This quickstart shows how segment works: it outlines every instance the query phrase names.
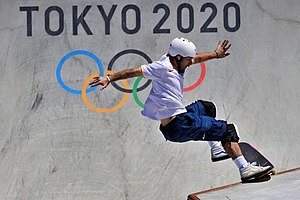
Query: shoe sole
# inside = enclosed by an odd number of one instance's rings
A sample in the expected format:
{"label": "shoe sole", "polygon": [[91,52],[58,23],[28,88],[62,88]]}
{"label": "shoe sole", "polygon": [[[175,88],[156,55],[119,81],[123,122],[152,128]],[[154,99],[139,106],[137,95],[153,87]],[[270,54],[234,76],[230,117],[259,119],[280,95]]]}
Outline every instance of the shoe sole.
{"label": "shoe sole", "polygon": [[215,162],[228,159],[231,157],[228,155],[226,156],[225,156],[217,158],[211,158],[212,162]]}
{"label": "shoe sole", "polygon": [[241,178],[242,182],[246,182],[254,179],[259,178],[266,175],[271,173],[273,172],[273,168],[270,167],[270,168],[264,171],[259,172],[261,173],[254,174],[251,176],[245,178]]}

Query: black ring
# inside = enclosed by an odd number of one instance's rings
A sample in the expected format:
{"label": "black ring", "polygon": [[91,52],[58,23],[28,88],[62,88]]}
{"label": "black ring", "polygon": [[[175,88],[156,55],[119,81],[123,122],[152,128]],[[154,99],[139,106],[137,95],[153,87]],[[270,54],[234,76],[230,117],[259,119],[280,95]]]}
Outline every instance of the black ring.
{"label": "black ring", "polygon": [[[112,71],[112,67],[114,63],[120,56],[131,53],[139,55],[146,59],[148,63],[152,63],[152,61],[150,57],[148,55],[141,51],[134,49],[128,49],[120,52],[113,57],[110,62],[107,69],[111,71]],[[117,90],[128,93],[132,93],[132,89],[126,89],[121,87],[117,84],[114,82],[111,83]],[[144,90],[147,87],[151,84],[151,80],[148,80],[145,84],[138,88],[137,87],[137,92]]]}

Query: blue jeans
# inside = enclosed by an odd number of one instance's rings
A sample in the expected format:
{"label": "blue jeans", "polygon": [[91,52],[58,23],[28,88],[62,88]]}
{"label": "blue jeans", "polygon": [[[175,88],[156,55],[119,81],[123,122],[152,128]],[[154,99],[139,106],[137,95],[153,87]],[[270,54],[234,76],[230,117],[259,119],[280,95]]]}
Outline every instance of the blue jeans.
{"label": "blue jeans", "polygon": [[217,120],[213,117],[208,116],[204,107],[202,101],[199,100],[191,104],[186,107],[187,112],[179,115],[175,117],[172,121],[165,126],[160,126],[160,129],[166,139],[173,142],[182,142],[203,140],[206,141],[220,141],[222,140],[227,129],[227,123],[221,120]]}

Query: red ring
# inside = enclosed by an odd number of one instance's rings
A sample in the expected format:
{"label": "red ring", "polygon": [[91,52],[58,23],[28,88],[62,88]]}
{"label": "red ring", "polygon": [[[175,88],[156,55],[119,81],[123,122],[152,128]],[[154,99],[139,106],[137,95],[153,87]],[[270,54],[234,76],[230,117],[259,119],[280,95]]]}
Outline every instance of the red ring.
{"label": "red ring", "polygon": [[204,79],[206,73],[206,69],[205,64],[206,63],[202,62],[200,64],[201,69],[201,73],[199,78],[196,83],[188,87],[186,87],[182,90],[185,92],[186,92],[190,91],[194,89],[200,85]]}

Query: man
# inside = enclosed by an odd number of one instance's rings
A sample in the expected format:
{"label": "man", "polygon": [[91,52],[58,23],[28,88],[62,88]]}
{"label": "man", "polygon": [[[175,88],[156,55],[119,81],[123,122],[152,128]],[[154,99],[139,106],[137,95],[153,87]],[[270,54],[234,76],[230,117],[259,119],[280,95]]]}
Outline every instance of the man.
{"label": "man", "polygon": [[[225,158],[229,155],[237,166],[240,172],[241,180],[247,180],[262,176],[271,170],[270,166],[265,167],[255,166],[248,163],[242,154],[238,144],[239,137],[236,129],[233,124],[227,124],[227,121],[216,120],[216,106],[211,102],[199,100],[185,107],[182,102],[183,98],[183,88],[184,74],[186,70],[190,65],[206,61],[217,58],[225,58],[231,54],[227,52],[231,45],[228,40],[218,43],[217,47],[214,52],[196,53],[196,46],[190,41],[182,37],[180,38],[175,38],[171,43],[167,54],[162,56],[159,60],[152,63],[135,68],[124,70],[105,77],[95,77],[90,84],[91,88],[100,85],[101,90],[107,87],[109,83],[118,80],[141,76],[152,80],[152,88],[149,95],[144,104],[144,109],[141,114],[151,119],[160,121],[160,130],[167,140],[175,142],[182,142],[203,140],[208,141],[212,149],[212,159],[217,160]],[[221,147],[217,141],[221,141],[222,145]],[[213,149],[217,149],[215,156]]]}

